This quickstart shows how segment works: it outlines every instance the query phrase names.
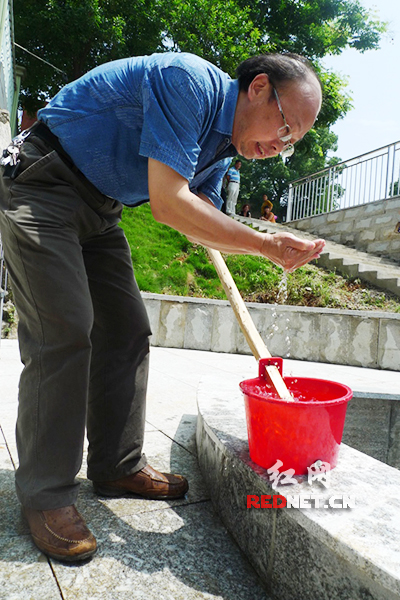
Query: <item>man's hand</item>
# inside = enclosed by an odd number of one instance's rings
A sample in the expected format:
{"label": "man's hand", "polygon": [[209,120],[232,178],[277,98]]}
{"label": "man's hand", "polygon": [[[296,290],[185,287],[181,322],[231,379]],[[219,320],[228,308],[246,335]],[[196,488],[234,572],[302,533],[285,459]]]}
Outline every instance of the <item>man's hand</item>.
{"label": "man's hand", "polygon": [[325,241],[321,239],[313,241],[305,240],[301,239],[290,233],[283,232],[279,232],[271,235],[266,235],[262,249],[262,255],[268,258],[276,264],[282,267],[287,271],[290,272],[314,259],[319,258],[321,252],[325,245]]}

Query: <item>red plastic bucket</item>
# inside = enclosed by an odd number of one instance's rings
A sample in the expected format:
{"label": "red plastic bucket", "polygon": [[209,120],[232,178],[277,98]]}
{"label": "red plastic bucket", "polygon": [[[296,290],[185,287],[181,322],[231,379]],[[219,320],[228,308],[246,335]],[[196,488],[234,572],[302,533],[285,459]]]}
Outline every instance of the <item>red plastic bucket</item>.
{"label": "red plastic bucket", "polygon": [[284,381],[296,400],[288,401],[280,399],[267,381],[265,374],[265,367],[271,364],[277,366],[282,375],[282,358],[271,358],[259,360],[259,378],[241,381],[240,387],[244,395],[250,456],[255,463],[264,468],[269,469],[279,460],[283,463],[281,469],[294,469],[296,474],[307,474],[307,468],[319,460],[329,463],[331,469],[336,466],[344,426],[347,404],[352,397],[352,390],[346,385],[326,380],[296,377],[285,377]]}

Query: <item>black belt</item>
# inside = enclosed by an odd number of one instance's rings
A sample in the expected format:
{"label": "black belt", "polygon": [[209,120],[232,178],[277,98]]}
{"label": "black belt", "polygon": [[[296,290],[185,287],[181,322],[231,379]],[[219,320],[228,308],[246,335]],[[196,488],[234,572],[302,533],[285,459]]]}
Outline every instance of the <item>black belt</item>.
{"label": "black belt", "polygon": [[30,134],[27,139],[28,142],[30,135],[35,136],[45,142],[63,158],[69,167],[76,167],[73,161],[66,151],[65,151],[56,135],[52,133],[50,129],[41,121],[37,121],[30,129]]}

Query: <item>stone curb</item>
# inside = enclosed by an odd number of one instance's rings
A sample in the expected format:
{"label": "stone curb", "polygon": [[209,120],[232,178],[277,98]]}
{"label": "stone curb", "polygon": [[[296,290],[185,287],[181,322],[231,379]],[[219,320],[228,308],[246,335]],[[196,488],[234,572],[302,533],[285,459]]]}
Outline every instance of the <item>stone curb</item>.
{"label": "stone curb", "polygon": [[[308,361],[393,370],[400,371],[400,315],[391,313],[358,311],[246,303],[250,314],[268,349],[273,355]],[[239,354],[250,354],[250,350],[228,301],[160,295],[142,292],[142,296],[149,316],[153,334],[151,344],[155,346],[201,350]]]}
{"label": "stone curb", "polygon": [[[310,487],[306,476],[295,485],[272,487],[266,471],[252,462],[249,456],[243,400],[233,376],[221,387],[221,379],[210,376],[202,381],[198,389],[198,413],[197,442],[199,463],[213,502],[225,525],[262,578],[270,595],[278,600],[297,600],[301,598],[323,598],[329,600],[348,598],[355,600],[400,600],[400,557],[398,550],[400,539],[400,506],[398,500],[400,485],[400,472],[342,443],[337,467],[332,470],[328,489],[316,482]],[[287,499],[288,495],[316,494],[324,496],[319,508],[311,506],[300,508],[247,508],[247,495],[270,496],[278,494]],[[327,509],[323,507],[326,501],[335,496],[355,497],[355,508]]]}

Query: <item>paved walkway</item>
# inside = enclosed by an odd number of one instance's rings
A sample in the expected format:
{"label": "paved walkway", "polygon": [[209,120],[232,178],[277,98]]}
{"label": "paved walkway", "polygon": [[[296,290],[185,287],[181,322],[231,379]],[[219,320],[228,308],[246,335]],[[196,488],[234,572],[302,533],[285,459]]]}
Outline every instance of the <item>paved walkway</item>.
{"label": "paved walkway", "polygon": [[[222,380],[244,360],[245,365],[249,358],[223,355],[216,361],[211,353],[206,353],[153,348],[152,353],[146,432],[145,451],[151,464],[160,469],[185,474],[191,483],[186,499],[167,502],[138,499],[103,499],[96,496],[86,478],[85,464],[78,476],[82,483],[78,506],[98,540],[99,550],[92,560],[81,565],[67,565],[47,559],[34,546],[20,512],[14,489],[14,469],[17,463],[14,432],[17,409],[17,387],[21,366],[16,340],[2,340],[0,344],[0,533],[0,600],[192,600],[196,599],[219,600],[259,600],[268,598],[257,576],[214,513],[197,464],[195,438],[197,385],[202,373],[220,369]],[[256,363],[251,359],[253,370]]]}
{"label": "paved walkway", "polygon": [[[197,408],[196,391],[200,380],[211,373],[218,373],[221,385],[235,373],[244,379],[256,376],[257,366],[253,358],[248,356],[152,347],[145,448],[150,463],[157,468],[185,474],[190,481],[190,489],[185,499],[170,502],[135,499],[102,499],[94,495],[85,475],[85,464],[78,476],[82,483],[78,506],[99,541],[99,551],[90,561],[78,566],[49,561],[33,545],[26,526],[21,517],[14,489],[14,469],[17,463],[14,432],[17,409],[17,385],[21,367],[16,340],[2,340],[0,344],[0,525],[0,600],[140,600],[260,600],[269,598],[258,578],[215,514],[197,464],[195,438]],[[346,383],[355,390],[396,394],[400,385],[400,373],[386,372],[382,382],[382,371],[288,360],[284,360],[285,374],[313,376],[323,377]]]}

